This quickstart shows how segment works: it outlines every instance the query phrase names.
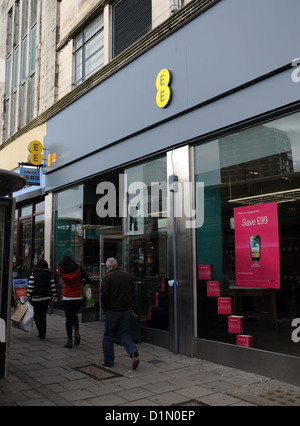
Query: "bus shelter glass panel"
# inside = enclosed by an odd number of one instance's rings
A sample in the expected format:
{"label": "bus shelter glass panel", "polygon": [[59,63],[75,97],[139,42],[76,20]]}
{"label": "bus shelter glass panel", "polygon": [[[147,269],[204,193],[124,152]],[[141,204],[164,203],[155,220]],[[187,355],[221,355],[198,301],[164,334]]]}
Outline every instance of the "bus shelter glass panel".
{"label": "bus shelter glass panel", "polygon": [[10,281],[12,268],[10,256],[11,237],[10,233],[11,229],[11,200],[0,200],[0,378],[6,377],[7,373],[7,358],[9,343],[10,317],[11,305],[11,285]]}

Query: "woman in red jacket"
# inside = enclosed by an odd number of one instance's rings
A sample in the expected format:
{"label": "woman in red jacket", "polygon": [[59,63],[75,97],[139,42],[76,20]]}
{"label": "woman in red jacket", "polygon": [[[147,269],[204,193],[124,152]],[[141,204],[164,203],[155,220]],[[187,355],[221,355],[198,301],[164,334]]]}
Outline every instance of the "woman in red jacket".
{"label": "woman in red jacket", "polygon": [[78,346],[80,344],[79,323],[78,315],[83,295],[83,285],[91,282],[90,278],[86,272],[81,268],[77,264],[70,256],[64,256],[58,264],[60,271],[60,275],[64,283],[62,289],[63,301],[66,318],[66,328],[68,340],[65,346],[67,348],[73,348],[72,335],[73,327],[75,333],[74,346]]}

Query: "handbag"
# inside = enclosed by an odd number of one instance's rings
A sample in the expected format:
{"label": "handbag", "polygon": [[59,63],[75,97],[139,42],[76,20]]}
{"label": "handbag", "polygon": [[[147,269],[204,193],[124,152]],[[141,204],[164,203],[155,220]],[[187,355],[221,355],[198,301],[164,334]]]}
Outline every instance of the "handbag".
{"label": "handbag", "polygon": [[20,303],[18,303],[12,315],[11,314],[11,319],[14,323],[19,324],[20,324],[28,309],[28,306],[24,304]]}

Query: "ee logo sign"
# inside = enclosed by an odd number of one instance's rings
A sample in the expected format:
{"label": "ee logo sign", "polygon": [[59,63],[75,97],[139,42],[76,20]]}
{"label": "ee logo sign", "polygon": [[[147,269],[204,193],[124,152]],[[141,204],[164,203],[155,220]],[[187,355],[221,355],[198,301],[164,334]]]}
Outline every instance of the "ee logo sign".
{"label": "ee logo sign", "polygon": [[30,153],[28,157],[28,161],[33,165],[37,166],[41,164],[43,160],[43,147],[42,143],[36,140],[33,141],[29,143],[28,149]]}
{"label": "ee logo sign", "polygon": [[157,90],[156,101],[158,107],[161,108],[166,108],[170,103],[172,95],[172,92],[170,88],[171,82],[171,74],[169,70],[165,69],[164,69],[159,72],[159,73],[156,79],[156,86]]}

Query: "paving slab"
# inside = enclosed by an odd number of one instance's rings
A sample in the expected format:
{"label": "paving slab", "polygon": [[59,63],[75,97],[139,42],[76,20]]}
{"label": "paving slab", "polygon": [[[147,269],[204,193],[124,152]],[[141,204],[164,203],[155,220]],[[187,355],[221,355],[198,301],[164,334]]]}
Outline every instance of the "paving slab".
{"label": "paving slab", "polygon": [[0,380],[0,406],[101,406],[108,410],[117,407],[158,407],[190,407],[189,410],[198,410],[197,407],[210,406],[300,406],[300,387],[276,381],[266,377],[219,365],[203,360],[174,353],[147,343],[138,344],[140,355],[140,366],[133,372],[131,366],[131,360],[120,345],[115,345],[115,366],[111,369],[104,369],[98,365],[102,355],[102,339],[104,326],[104,322],[97,322],[80,324],[81,345],[72,349],[63,348],[66,341],[65,330],[65,318],[51,313],[47,317],[47,335],[45,340],[38,340],[36,330],[26,333],[14,328],[11,329],[11,337],[8,378]]}

